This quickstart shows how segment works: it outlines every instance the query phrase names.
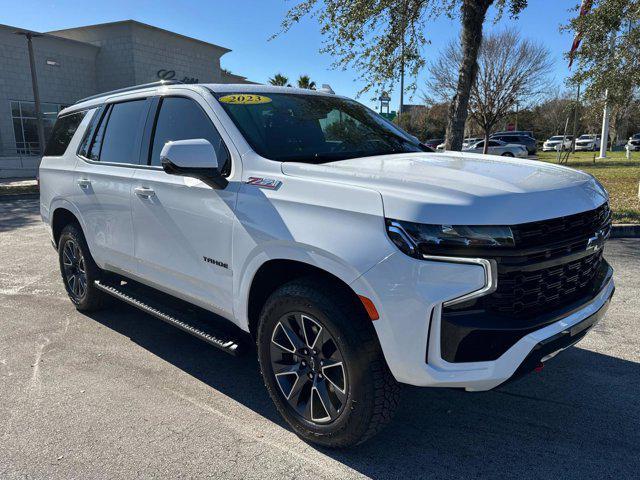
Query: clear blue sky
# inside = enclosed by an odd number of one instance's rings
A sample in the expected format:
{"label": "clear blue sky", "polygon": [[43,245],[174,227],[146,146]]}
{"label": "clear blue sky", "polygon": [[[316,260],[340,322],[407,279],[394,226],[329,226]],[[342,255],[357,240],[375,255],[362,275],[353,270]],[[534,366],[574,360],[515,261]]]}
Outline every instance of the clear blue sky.
{"label": "clear blue sky", "polygon": [[[92,1],[80,2],[68,0],[30,0],[17,3],[13,0],[0,0],[1,23],[41,31],[45,31],[127,19],[132,19],[223,46],[233,50],[222,58],[222,66],[255,81],[263,83],[276,72],[282,72],[293,80],[303,73],[309,74],[317,84],[329,83],[337,93],[354,97],[360,86],[354,81],[357,76],[354,71],[331,70],[331,57],[319,53],[322,40],[317,23],[312,19],[305,19],[288,33],[271,41],[269,37],[278,31],[281,20],[287,10],[297,0],[159,0],[151,1],[129,0]],[[486,25],[487,30],[513,25],[526,37],[540,41],[549,48],[556,63],[553,74],[560,86],[568,71],[562,54],[569,49],[572,40],[570,35],[560,33],[558,29],[571,15],[569,10],[578,0],[529,0],[530,5],[518,20],[503,19],[497,24],[493,24],[493,10]],[[430,25],[427,35],[432,44],[425,46],[424,55],[433,58],[448,40],[457,38],[459,34],[458,22],[442,18]],[[371,93],[360,96],[360,101],[370,104]],[[397,87],[392,96],[392,107],[398,105]],[[425,72],[418,79],[419,88],[424,82]],[[419,101],[419,93],[412,100]]]}

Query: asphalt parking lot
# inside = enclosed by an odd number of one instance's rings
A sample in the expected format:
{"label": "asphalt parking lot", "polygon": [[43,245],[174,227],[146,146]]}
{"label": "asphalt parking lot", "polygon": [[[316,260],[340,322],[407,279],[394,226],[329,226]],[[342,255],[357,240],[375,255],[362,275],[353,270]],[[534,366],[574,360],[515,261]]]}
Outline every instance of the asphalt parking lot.
{"label": "asphalt parking lot", "polygon": [[395,420],[386,430],[365,445],[346,451],[319,450],[302,442],[281,422],[262,384],[255,357],[233,358],[151,317],[123,305],[90,316],[78,313],[67,298],[58,274],[57,259],[39,218],[37,198],[0,198],[0,478],[129,478],[133,477],[292,478],[580,478],[639,478],[640,464],[640,239],[611,240],[605,254],[616,270],[617,291],[607,317],[582,342],[549,362],[543,371],[488,393],[478,393],[405,387],[403,402]]}

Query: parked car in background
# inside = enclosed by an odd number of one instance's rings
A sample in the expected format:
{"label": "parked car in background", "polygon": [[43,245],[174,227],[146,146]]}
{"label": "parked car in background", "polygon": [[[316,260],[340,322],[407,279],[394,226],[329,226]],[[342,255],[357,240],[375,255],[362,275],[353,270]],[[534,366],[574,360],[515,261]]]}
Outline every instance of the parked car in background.
{"label": "parked car in background", "polygon": [[527,136],[533,138],[535,138],[533,131],[519,131],[515,130],[517,131],[503,131],[495,132],[491,135],[493,136],[504,135],[522,135]]}
{"label": "parked car in background", "polygon": [[544,142],[542,150],[545,151],[556,151],[559,149],[563,150],[567,150],[571,148],[573,136],[569,135],[559,135],[557,136],[553,136]]}
{"label": "parked car in background", "polygon": [[637,133],[630,137],[626,145],[626,146],[629,150],[636,151],[640,150],[640,133]]}
{"label": "parked car in background", "polygon": [[435,151],[439,145],[444,143],[446,141],[442,138],[438,138],[436,139],[429,139],[422,142],[423,144],[424,145],[434,150]]}
{"label": "parked car in background", "polygon": [[[490,139],[488,145],[488,154],[510,157],[527,158],[528,156],[527,148],[523,145],[515,144],[509,144],[503,141],[494,139]],[[477,142],[469,147],[463,149],[464,152],[483,153],[484,144],[484,140]]]}
{"label": "parked car in background", "polygon": [[473,144],[477,143],[479,141],[483,140],[483,137],[471,137],[464,139],[462,146],[463,149],[468,147]]}
{"label": "parked car in background", "polygon": [[[476,143],[481,140],[483,140],[483,137],[468,137],[470,138],[465,138],[462,144],[462,148],[463,150],[467,148],[471,145]],[[443,139],[443,142],[436,147],[434,151],[440,152],[445,151],[445,144]]]}
{"label": "parked car in background", "polygon": [[537,152],[537,145],[536,140],[532,136],[526,135],[522,133],[517,134],[513,133],[506,134],[492,134],[489,138],[493,140],[497,140],[505,142],[509,144],[513,144],[522,145],[526,147],[528,154],[532,155]]}
{"label": "parked car in background", "polygon": [[584,134],[577,138],[575,145],[575,151],[595,151],[600,148],[601,140],[601,136],[594,134]]}

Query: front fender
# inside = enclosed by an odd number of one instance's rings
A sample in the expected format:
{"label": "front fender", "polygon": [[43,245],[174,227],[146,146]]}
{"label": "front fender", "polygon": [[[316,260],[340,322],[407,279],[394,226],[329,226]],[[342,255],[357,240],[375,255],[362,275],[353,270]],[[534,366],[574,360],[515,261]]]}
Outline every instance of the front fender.
{"label": "front fender", "polygon": [[329,252],[317,249],[310,245],[298,244],[286,244],[275,242],[274,243],[260,246],[255,249],[235,277],[239,279],[238,283],[235,289],[237,293],[234,297],[234,311],[238,326],[244,330],[249,332],[249,320],[248,315],[250,290],[257,272],[266,262],[274,260],[287,260],[300,262],[320,269],[342,280],[345,284],[349,284],[362,274],[344,260]]}
{"label": "front fender", "polygon": [[243,184],[239,193],[233,235],[234,315],[237,324],[243,329],[248,330],[248,297],[255,274],[264,263],[271,260],[293,260],[319,268],[349,284],[392,252],[395,248],[386,235],[381,194],[373,190],[311,179],[286,176],[272,171],[269,175],[281,182],[280,188],[271,190]]}

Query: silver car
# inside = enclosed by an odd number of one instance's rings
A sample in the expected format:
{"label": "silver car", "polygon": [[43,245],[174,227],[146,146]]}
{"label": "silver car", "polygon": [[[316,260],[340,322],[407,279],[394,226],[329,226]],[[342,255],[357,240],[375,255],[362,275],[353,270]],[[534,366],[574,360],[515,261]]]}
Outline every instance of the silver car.
{"label": "silver car", "polygon": [[[511,144],[498,140],[489,140],[488,147],[488,154],[510,157],[527,158],[528,156],[527,148],[525,146],[516,144]],[[462,148],[462,152],[483,153],[484,145],[484,139],[473,144],[466,148]]]}

